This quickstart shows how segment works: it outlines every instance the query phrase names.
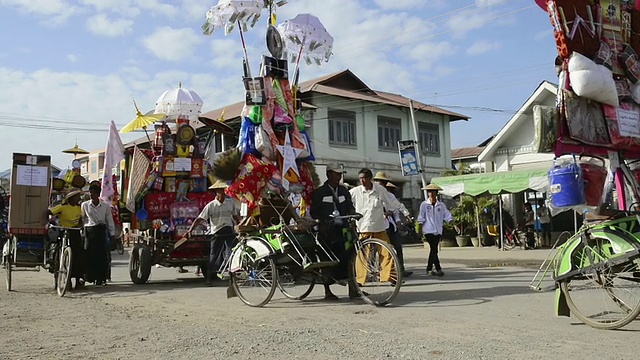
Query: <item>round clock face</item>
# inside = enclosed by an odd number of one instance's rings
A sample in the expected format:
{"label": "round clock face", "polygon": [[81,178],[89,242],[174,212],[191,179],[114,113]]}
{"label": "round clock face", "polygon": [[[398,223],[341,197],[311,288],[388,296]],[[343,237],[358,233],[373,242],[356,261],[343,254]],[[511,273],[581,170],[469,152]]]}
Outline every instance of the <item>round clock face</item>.
{"label": "round clock face", "polygon": [[80,168],[80,161],[76,159],[72,161],[72,168]]}

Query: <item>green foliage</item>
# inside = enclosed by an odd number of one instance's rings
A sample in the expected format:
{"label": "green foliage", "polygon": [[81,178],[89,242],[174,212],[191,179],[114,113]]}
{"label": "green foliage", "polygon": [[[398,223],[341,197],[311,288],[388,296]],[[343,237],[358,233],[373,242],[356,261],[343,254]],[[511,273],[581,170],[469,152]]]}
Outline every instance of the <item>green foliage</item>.
{"label": "green foliage", "polygon": [[442,172],[441,176],[453,176],[464,175],[473,173],[470,168],[468,164],[459,162],[456,166],[457,170],[452,169],[446,170]]}
{"label": "green foliage", "polygon": [[461,196],[458,206],[452,209],[451,213],[453,218],[454,225],[458,227],[461,235],[470,235],[470,231],[473,230],[475,221],[475,203],[473,198],[469,196]]}

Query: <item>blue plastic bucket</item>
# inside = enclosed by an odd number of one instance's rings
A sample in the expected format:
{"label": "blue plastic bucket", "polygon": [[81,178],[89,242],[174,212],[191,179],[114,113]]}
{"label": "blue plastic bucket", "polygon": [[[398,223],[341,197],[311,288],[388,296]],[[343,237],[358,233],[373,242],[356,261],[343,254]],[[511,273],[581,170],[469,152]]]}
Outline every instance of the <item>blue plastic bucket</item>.
{"label": "blue plastic bucket", "polygon": [[568,207],[585,204],[586,200],[585,195],[585,187],[582,172],[580,167],[574,157],[574,162],[563,165],[555,165],[549,170],[548,174],[551,197],[552,204],[557,207]]}

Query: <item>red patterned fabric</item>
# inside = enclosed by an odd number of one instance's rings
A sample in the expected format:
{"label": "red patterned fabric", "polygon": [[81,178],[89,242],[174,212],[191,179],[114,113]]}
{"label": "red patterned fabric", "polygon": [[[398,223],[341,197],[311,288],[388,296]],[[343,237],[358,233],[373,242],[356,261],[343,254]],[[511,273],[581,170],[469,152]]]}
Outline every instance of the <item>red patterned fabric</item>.
{"label": "red patterned fabric", "polygon": [[257,207],[260,196],[267,184],[269,180],[277,170],[275,165],[261,161],[256,157],[250,154],[246,154],[242,160],[234,181],[225,191],[227,195],[240,201],[247,204],[250,210],[252,210]]}
{"label": "red patterned fabric", "polygon": [[305,162],[298,165],[299,170],[300,174],[300,182],[303,188],[302,196],[306,204],[310,204],[311,202],[313,191],[315,190],[315,186],[311,176],[311,173],[309,169],[309,162]]}

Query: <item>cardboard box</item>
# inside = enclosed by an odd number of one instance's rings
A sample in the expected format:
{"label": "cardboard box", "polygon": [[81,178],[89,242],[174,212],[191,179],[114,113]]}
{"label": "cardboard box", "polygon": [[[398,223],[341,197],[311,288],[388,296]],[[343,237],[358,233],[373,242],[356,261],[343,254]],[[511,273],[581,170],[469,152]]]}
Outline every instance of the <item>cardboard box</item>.
{"label": "cardboard box", "polygon": [[35,155],[19,153],[13,153],[13,167],[12,165],[10,192],[11,196],[9,214],[9,232],[16,235],[25,234],[45,234],[48,217],[49,196],[51,183],[51,160],[50,156],[42,155]]}

